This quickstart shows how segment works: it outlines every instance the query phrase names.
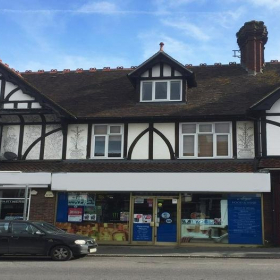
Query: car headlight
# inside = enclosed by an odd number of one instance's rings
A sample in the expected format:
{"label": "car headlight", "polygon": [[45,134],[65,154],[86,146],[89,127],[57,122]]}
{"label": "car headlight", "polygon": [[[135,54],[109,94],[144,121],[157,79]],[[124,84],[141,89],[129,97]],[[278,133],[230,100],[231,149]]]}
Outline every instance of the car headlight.
{"label": "car headlight", "polygon": [[84,240],[75,240],[75,242],[74,243],[78,245],[82,245],[86,244],[86,241]]}

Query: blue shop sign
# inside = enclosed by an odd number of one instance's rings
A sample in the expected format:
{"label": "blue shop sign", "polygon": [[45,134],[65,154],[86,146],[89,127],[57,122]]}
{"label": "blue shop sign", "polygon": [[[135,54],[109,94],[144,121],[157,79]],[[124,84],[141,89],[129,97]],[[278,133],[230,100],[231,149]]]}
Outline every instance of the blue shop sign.
{"label": "blue shop sign", "polygon": [[254,195],[230,195],[228,198],[228,221],[229,223],[228,227],[229,244],[262,244],[262,226],[261,203],[261,197]]}
{"label": "blue shop sign", "polygon": [[134,223],[133,226],[133,241],[152,241],[152,228],[149,223]]}

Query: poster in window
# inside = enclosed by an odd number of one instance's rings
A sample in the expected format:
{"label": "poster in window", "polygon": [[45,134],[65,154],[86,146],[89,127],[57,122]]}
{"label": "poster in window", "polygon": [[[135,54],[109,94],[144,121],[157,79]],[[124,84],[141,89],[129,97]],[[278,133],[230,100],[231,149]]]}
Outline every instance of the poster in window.
{"label": "poster in window", "polygon": [[134,214],[134,223],[143,223],[143,214]]}
{"label": "poster in window", "polygon": [[83,209],[81,208],[68,208],[68,222],[82,222],[83,213]]}
{"label": "poster in window", "polygon": [[125,222],[129,221],[129,212],[120,212],[120,221],[125,221]]}
{"label": "poster in window", "polygon": [[96,207],[94,206],[88,206],[90,207],[86,206],[88,207],[84,207],[84,211],[83,220],[86,221],[96,221],[96,216],[97,218],[96,211]]}
{"label": "poster in window", "polygon": [[95,206],[95,195],[93,194],[83,194],[73,193],[69,193],[68,196],[68,206]]}

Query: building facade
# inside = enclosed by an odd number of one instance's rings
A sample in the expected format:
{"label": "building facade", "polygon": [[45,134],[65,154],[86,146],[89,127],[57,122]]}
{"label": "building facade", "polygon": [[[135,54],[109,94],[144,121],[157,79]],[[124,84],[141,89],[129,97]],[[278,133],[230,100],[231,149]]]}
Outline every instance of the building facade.
{"label": "building facade", "polygon": [[1,141],[0,146],[0,219],[25,218],[48,221],[70,232],[94,237],[101,243],[147,245],[186,245],[195,243],[214,244],[264,244],[268,242],[279,243],[280,226],[277,220],[280,210],[278,205],[280,174],[277,170],[280,166],[279,154],[280,122],[280,64],[276,61],[264,64],[264,45],[267,40],[267,30],[262,22],[247,22],[236,35],[241,52],[241,64],[231,63],[227,65],[216,64],[211,66],[203,64],[199,66],[183,65],[164,52],[162,43],[159,51],[140,66],[128,69],[124,67],[70,71],[70,69],[19,73],[0,62]]}

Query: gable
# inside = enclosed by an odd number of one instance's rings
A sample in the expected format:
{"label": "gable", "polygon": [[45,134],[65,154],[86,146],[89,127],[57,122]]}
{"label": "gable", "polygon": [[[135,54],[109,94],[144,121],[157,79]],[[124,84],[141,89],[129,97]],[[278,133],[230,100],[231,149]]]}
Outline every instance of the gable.
{"label": "gable", "polygon": [[180,76],[187,81],[187,84],[189,88],[197,86],[196,85],[195,77],[193,72],[177,61],[161,50],[154,55],[143,63],[133,71],[127,75],[135,88],[139,78],[151,78],[176,77]]}
{"label": "gable", "polygon": [[[271,110],[275,103],[280,100],[280,86],[273,91],[267,95],[258,102],[251,107],[250,109],[255,110]],[[275,110],[275,109],[276,108],[272,109]],[[272,112],[271,112],[269,113],[274,113]]]}
{"label": "gable", "polygon": [[29,95],[24,93],[23,91],[18,85],[3,79],[4,80],[0,80],[0,90],[2,94],[1,95],[1,101],[3,105],[2,109],[30,109],[37,108],[35,109],[42,108],[42,107],[38,101],[33,97]]}
{"label": "gable", "polygon": [[13,70],[6,65],[0,62],[0,111],[6,111],[10,110],[14,111],[31,110],[31,112],[35,110],[48,113],[53,112],[61,116],[69,116],[73,117],[72,115],[48,98],[41,93],[33,86],[26,81],[23,77]]}
{"label": "gable", "polygon": [[183,76],[183,75],[182,71],[175,70],[175,69],[168,64],[166,63],[158,63],[153,66],[148,70],[146,70],[142,75],[141,73],[141,78],[146,78],[150,77],[152,78],[165,77],[163,78],[172,77],[179,77]]}

